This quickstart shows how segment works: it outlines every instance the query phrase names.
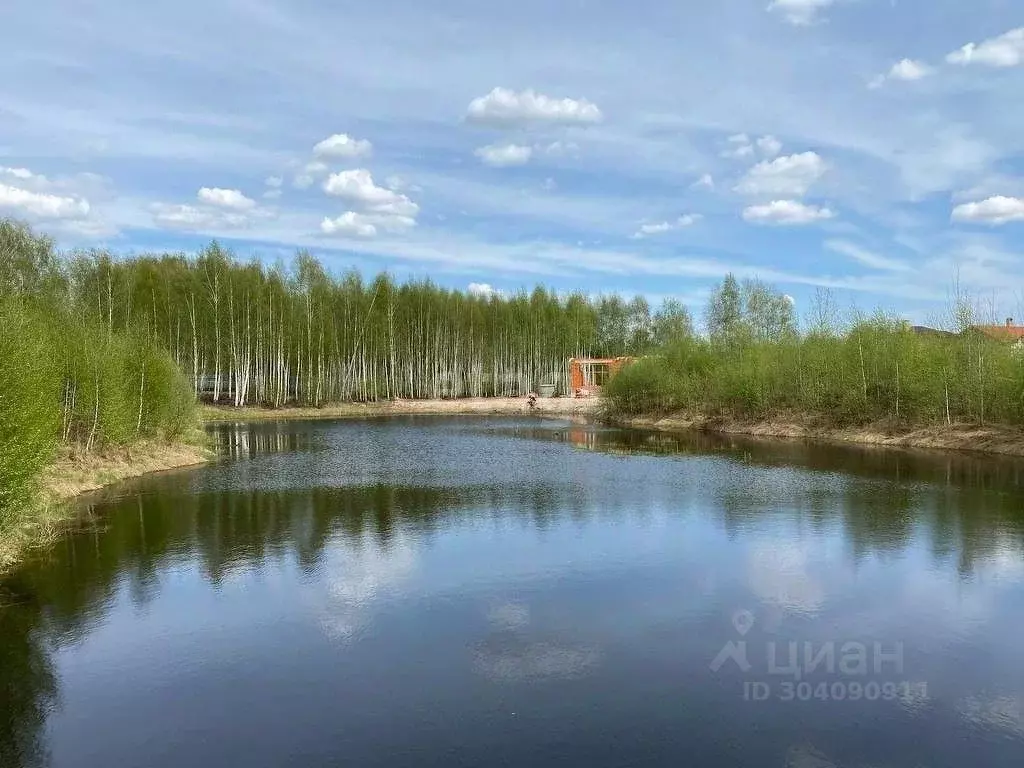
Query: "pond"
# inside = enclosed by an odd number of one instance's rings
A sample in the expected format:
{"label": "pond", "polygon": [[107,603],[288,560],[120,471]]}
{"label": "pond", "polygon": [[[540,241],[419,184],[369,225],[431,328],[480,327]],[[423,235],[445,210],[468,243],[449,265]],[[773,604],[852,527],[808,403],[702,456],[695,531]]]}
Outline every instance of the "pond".
{"label": "pond", "polygon": [[420,417],[340,422],[313,421],[221,426],[213,431],[227,458],[204,467],[143,478],[83,502],[83,525],[0,584],[0,765],[110,766],[674,766],[918,767],[1019,766],[1024,753],[1024,463],[1016,460],[626,431],[554,419]]}

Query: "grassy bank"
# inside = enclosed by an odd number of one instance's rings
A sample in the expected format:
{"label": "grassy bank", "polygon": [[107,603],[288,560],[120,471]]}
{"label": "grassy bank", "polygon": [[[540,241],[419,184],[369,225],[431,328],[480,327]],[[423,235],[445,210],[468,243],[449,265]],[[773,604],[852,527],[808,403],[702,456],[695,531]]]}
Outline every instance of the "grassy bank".
{"label": "grassy bank", "polygon": [[34,499],[18,518],[6,526],[0,539],[0,574],[18,564],[31,549],[48,545],[77,518],[77,509],[70,502],[78,496],[141,475],[196,465],[210,461],[216,454],[206,445],[199,434],[189,435],[190,441],[167,442],[156,440],[143,440],[129,446],[87,452],[71,447],[60,447],[51,463],[41,470]]}

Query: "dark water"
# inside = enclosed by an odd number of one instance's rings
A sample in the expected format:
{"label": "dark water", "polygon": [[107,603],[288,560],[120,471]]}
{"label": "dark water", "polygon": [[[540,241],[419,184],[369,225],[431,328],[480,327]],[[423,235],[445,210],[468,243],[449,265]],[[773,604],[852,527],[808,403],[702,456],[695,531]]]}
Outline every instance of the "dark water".
{"label": "dark water", "polygon": [[413,419],[225,427],[217,435],[233,458],[205,468],[148,478],[91,504],[84,527],[0,586],[0,764],[74,766],[742,766],[855,767],[1021,766],[1024,760],[1024,463],[1012,461],[649,435],[544,421],[499,419]]}

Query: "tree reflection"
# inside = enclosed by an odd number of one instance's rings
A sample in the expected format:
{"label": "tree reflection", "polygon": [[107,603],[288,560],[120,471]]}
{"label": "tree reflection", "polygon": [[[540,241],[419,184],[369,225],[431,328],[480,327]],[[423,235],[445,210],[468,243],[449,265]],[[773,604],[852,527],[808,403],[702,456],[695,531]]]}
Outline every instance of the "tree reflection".
{"label": "tree reflection", "polygon": [[[506,461],[492,477],[465,477],[461,484],[369,484],[333,486],[252,488],[246,480],[258,465],[238,470],[238,488],[191,482],[180,477],[150,478],[119,498],[84,503],[79,527],[3,584],[0,593],[0,766],[44,763],[43,726],[57,694],[49,648],[84,637],[124,589],[137,606],[154,599],[166,570],[180,562],[197,562],[208,581],[217,585],[237,573],[290,559],[308,574],[316,571],[335,542],[353,551],[372,545],[384,551],[411,536],[422,541],[455,524],[464,515],[543,530],[567,519],[577,525],[650,515],[653,510],[682,515],[696,509],[736,536],[772,524],[792,533],[837,531],[853,559],[902,553],[915,541],[925,540],[935,561],[967,575],[999,554],[1024,551],[1024,515],[1020,489],[1024,464],[1016,460],[833,447],[795,442],[763,442],[704,434],[643,433],[579,425],[564,427],[523,425],[499,431],[503,435],[566,444],[594,454],[664,456],[698,460],[630,462],[589,457],[541,467],[541,474],[528,476]],[[221,428],[218,437],[231,455],[247,458],[273,452],[298,453],[316,446],[309,433],[270,424],[251,428]],[[782,554],[764,553],[769,570]],[[795,595],[806,603],[815,596]]]}

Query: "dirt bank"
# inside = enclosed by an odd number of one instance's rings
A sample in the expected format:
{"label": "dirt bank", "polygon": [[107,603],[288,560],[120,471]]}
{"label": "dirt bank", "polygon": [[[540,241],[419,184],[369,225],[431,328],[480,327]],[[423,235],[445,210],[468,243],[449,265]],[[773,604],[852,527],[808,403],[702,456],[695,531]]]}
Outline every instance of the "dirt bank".
{"label": "dirt bank", "polygon": [[694,430],[772,438],[815,440],[831,442],[852,443],[885,447],[963,451],[1024,456],[1024,430],[1004,427],[968,425],[939,426],[922,428],[901,428],[885,423],[857,427],[837,428],[825,426],[815,419],[806,417],[792,417],[763,421],[748,421],[713,419],[685,414],[678,414],[660,418],[640,417],[616,421],[623,426],[670,431]]}
{"label": "dirt bank", "polygon": [[539,398],[535,409],[530,409],[525,398],[467,398],[448,400],[399,400],[370,403],[338,403],[319,408],[303,407],[287,407],[278,409],[254,407],[203,406],[201,415],[204,422],[288,419],[342,419],[394,415],[521,415],[533,413],[555,416],[580,417],[595,414],[599,403],[599,399]]}
{"label": "dirt bank", "polygon": [[70,501],[78,496],[127,479],[150,473],[201,464],[211,460],[215,455],[213,451],[198,444],[146,441],[127,448],[112,449],[86,454],[70,448],[63,448],[41,479],[38,505],[0,535],[0,574],[19,563],[29,550],[52,542],[76,517],[76,509]]}

